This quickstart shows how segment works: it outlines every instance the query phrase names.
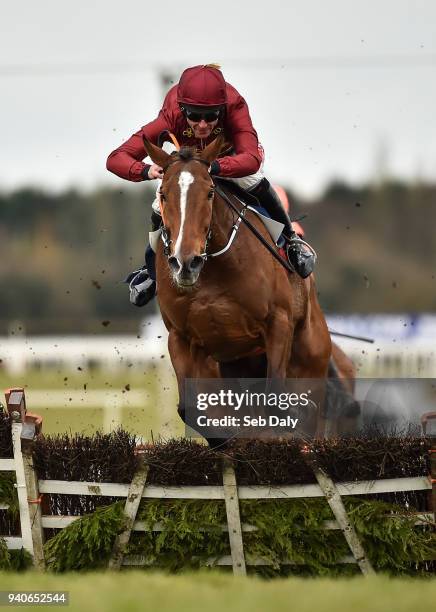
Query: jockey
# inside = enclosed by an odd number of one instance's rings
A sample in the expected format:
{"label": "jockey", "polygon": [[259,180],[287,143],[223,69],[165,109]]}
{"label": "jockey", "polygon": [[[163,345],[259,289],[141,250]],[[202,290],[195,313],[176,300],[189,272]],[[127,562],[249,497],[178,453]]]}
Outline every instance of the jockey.
{"label": "jockey", "polygon": [[[293,229],[288,215],[275,191],[263,174],[263,151],[252,123],[246,102],[233,86],[226,82],[217,64],[193,66],[182,73],[179,83],[169,90],[157,118],[144,126],[123,144],[108,156],[107,169],[122,178],[136,182],[163,178],[163,169],[155,164],[147,165],[142,160],[147,156],[143,143],[143,137],[155,144],[159,144],[161,133],[172,132],[182,146],[192,146],[203,149],[221,133],[232,146],[234,152],[211,162],[210,175],[237,182],[241,187],[256,197],[272,218],[284,225],[283,233],[288,244],[287,253],[290,263],[301,277],[306,278],[313,270],[315,257]],[[150,277],[151,265],[131,273],[126,280],[130,287],[130,301],[139,306],[145,305],[156,294],[156,281]],[[158,202],[154,200],[152,216],[152,230],[158,229],[161,224]]]}

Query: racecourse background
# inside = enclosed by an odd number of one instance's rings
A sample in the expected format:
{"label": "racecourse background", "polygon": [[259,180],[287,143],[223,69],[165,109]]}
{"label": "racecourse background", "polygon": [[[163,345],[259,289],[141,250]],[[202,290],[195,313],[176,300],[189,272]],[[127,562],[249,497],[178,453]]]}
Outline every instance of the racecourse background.
{"label": "racecourse background", "polygon": [[[176,411],[177,395],[175,380],[166,347],[167,334],[159,315],[143,319],[139,334],[111,336],[27,336],[15,325],[10,336],[0,338],[0,383],[2,387],[25,386],[28,408],[44,416],[44,432],[111,430],[120,424],[146,439],[161,437],[165,439],[184,432]],[[328,316],[328,323],[331,330],[374,339],[373,343],[337,337],[333,337],[358,366],[357,377],[364,378],[436,378],[436,316],[430,314],[414,315],[346,315]],[[414,413],[405,406],[397,412],[404,418],[412,418]],[[363,380],[359,387],[365,388]]]}

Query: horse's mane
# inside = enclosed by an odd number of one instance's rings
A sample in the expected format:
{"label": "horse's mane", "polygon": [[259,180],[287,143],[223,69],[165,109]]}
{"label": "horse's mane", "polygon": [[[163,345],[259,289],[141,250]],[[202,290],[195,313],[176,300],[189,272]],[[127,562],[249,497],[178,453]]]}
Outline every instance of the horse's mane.
{"label": "horse's mane", "polygon": [[179,159],[187,162],[196,159],[198,159],[198,150],[194,147],[184,146],[183,145],[177,153],[177,155]]}

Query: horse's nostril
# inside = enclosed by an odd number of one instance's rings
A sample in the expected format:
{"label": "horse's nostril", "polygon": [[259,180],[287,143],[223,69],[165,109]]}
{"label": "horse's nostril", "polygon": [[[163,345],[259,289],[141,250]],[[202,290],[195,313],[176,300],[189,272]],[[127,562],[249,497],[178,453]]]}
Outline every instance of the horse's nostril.
{"label": "horse's nostril", "polygon": [[196,272],[200,270],[204,262],[203,258],[200,256],[194,256],[188,264],[189,271],[194,272]]}
{"label": "horse's nostril", "polygon": [[168,263],[171,269],[176,273],[178,273],[181,267],[181,266],[178,260],[175,256],[171,256],[168,260]]}

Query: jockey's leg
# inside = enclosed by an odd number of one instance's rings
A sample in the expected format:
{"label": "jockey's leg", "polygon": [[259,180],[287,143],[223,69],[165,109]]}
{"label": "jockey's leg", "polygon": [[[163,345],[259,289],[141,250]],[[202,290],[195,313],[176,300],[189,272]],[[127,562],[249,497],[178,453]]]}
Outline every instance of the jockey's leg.
{"label": "jockey's leg", "polygon": [[[141,307],[145,305],[155,297],[157,287],[156,282],[155,259],[155,253],[148,243],[145,252],[145,265],[141,268],[130,273],[124,281],[129,284],[130,302],[136,306]],[[155,206],[155,202],[153,202],[151,220],[151,231],[154,232],[160,228],[162,221],[158,207]]]}
{"label": "jockey's leg", "polygon": [[283,224],[284,228],[283,233],[288,243],[287,250],[288,259],[298,274],[303,278],[307,277],[313,272],[316,257],[313,251],[309,245],[299,237],[293,229],[289,216],[285,210],[276,192],[269,182],[266,178],[262,178],[258,184],[246,191],[255,196],[273,219]]}
{"label": "jockey's leg", "polygon": [[251,188],[247,191],[258,199],[260,204],[265,208],[271,217],[284,225],[283,233],[286,237],[291,238],[294,232],[293,231],[290,219],[281,202],[276,192],[269,182],[266,178],[263,178],[255,187]]}
{"label": "jockey's leg", "polygon": [[[148,243],[145,252],[145,265],[141,268],[131,273],[124,281],[129,283],[130,297],[130,302],[137,306],[144,306],[155,297],[157,288],[156,282],[155,259],[155,252]],[[161,227],[162,221],[160,213],[159,198],[158,194],[161,184],[161,179],[156,180],[156,195],[152,204],[151,227],[151,231],[155,232]],[[176,150],[175,145],[165,138],[170,132],[165,132],[159,136],[164,136],[159,144],[166,153],[170,154]]]}

